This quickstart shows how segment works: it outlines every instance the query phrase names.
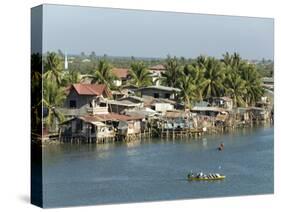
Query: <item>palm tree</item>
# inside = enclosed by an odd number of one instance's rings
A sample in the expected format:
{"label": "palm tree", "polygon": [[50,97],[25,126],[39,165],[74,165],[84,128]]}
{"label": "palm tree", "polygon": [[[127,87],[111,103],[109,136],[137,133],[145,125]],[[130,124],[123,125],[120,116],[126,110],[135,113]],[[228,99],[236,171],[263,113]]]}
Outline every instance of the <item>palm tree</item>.
{"label": "palm tree", "polygon": [[225,71],[222,66],[222,65],[219,61],[214,58],[208,58],[205,65],[205,69],[204,76],[207,81],[206,82],[204,86],[203,93],[203,97],[206,98],[225,95],[224,94],[224,88],[223,83],[225,76]]}
{"label": "palm tree", "polygon": [[191,108],[191,102],[197,98],[196,89],[196,85],[193,84],[193,79],[190,77],[192,76],[181,76],[179,80],[179,87],[181,91],[180,91],[179,95],[179,99],[181,99],[184,104],[185,108]]}
{"label": "palm tree", "polygon": [[64,89],[59,87],[57,84],[51,81],[44,81],[43,84],[43,107],[47,109],[48,110],[48,114],[46,118],[44,118],[46,126],[50,129],[53,130],[56,120],[60,122],[64,120],[64,118],[63,114],[59,112],[56,108],[61,106],[66,97]]}
{"label": "palm tree", "polygon": [[206,65],[208,61],[208,57],[204,56],[205,55],[201,55],[197,57],[196,60],[196,64],[201,68],[205,68]]}
{"label": "palm tree", "polygon": [[233,105],[236,106],[245,106],[246,104],[244,100],[244,96],[245,96],[247,91],[245,85],[245,81],[236,73],[229,73],[225,80],[226,88],[226,92],[233,100]]}
{"label": "palm tree", "polygon": [[91,83],[95,83],[106,84],[108,88],[113,88],[114,86],[114,80],[117,78],[113,75],[112,70],[112,66],[104,59],[98,61],[97,68],[94,72],[92,76],[89,77],[93,79],[92,80]]}
{"label": "palm tree", "polygon": [[54,81],[58,84],[56,85],[60,85],[62,77],[63,71],[62,61],[58,55],[54,52],[50,52],[52,53],[47,53],[46,57],[44,61],[44,76],[43,74],[44,79],[52,81]]}
{"label": "palm tree", "polygon": [[152,79],[151,74],[148,70],[146,66],[145,66],[143,62],[133,62],[129,71],[129,74],[131,78],[131,82],[132,84],[137,86],[138,87],[142,87],[152,85]]}
{"label": "palm tree", "polygon": [[238,53],[234,53],[233,55],[230,55],[227,51],[226,54],[223,54],[223,59],[221,60],[226,68],[228,69],[232,69],[232,73],[233,71],[238,72],[239,72],[241,67],[245,64],[245,60],[244,62]]}
{"label": "palm tree", "polygon": [[232,66],[233,60],[232,54],[231,56],[229,53],[230,52],[225,52],[227,53],[223,54],[223,59],[221,61],[227,66]]}
{"label": "palm tree", "polygon": [[80,83],[80,82],[82,78],[80,73],[81,72],[72,70],[68,72],[64,74],[64,75],[61,81],[61,85],[64,86],[71,84]]}
{"label": "palm tree", "polygon": [[178,81],[182,74],[182,72],[179,60],[176,57],[172,58],[169,56],[168,56],[164,65],[164,66],[166,70],[165,72],[161,73],[161,77],[162,81],[166,86],[175,87],[179,87],[179,83]]}
{"label": "palm tree", "polygon": [[261,78],[254,65],[247,65],[249,64],[245,65],[241,69],[241,77],[245,82],[245,86],[247,94],[245,97],[245,102],[248,104],[253,105],[258,101],[259,101],[263,94],[264,94],[264,90],[261,84]]}
{"label": "palm tree", "polygon": [[204,77],[205,68],[204,67],[197,64],[198,63],[194,63],[190,65],[185,65],[183,70],[183,74],[186,76],[190,77],[192,82],[196,87],[196,90],[194,91],[196,94],[196,100],[198,101],[202,101],[203,99],[203,92],[206,86],[208,85],[209,81],[209,80]]}
{"label": "palm tree", "polygon": [[42,104],[41,106],[42,100],[42,91],[41,93],[42,85],[42,55],[38,53],[33,53],[31,56],[31,111],[32,117],[31,115],[32,120],[31,122],[32,126],[31,127],[33,132],[38,133],[36,134],[41,134],[42,128],[41,124],[42,118]]}

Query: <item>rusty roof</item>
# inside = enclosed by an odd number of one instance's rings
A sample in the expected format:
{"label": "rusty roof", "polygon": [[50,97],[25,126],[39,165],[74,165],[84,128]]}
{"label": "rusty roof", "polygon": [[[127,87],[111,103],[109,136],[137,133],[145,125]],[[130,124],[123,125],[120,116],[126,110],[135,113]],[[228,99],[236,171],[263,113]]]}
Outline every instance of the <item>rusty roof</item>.
{"label": "rusty roof", "polygon": [[106,85],[104,84],[73,84],[72,86],[79,95],[93,95],[98,96],[104,93],[104,92],[108,92],[106,93],[109,94],[109,92]]}
{"label": "rusty roof", "polygon": [[124,68],[113,68],[112,71],[113,75],[114,75],[119,78],[127,78],[128,76],[128,69]]}
{"label": "rusty roof", "polygon": [[123,115],[115,113],[109,113],[107,114],[103,114],[89,115],[79,117],[85,120],[91,122],[96,121],[126,121],[135,120],[139,120],[143,118],[142,116],[133,116]]}
{"label": "rusty roof", "polygon": [[164,117],[169,118],[178,118],[182,117],[182,118],[186,117],[189,113],[189,111],[173,110],[169,110],[165,112]]}

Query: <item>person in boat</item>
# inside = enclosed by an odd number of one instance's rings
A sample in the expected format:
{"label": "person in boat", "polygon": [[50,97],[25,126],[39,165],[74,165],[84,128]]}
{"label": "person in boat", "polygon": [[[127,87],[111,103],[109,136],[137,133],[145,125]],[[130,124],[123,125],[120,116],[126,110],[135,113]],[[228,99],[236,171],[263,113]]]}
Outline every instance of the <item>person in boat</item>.
{"label": "person in boat", "polygon": [[224,144],[222,142],[218,148],[219,151],[222,151],[224,148]]}
{"label": "person in boat", "polygon": [[203,178],[203,173],[201,172],[197,174],[197,178]]}

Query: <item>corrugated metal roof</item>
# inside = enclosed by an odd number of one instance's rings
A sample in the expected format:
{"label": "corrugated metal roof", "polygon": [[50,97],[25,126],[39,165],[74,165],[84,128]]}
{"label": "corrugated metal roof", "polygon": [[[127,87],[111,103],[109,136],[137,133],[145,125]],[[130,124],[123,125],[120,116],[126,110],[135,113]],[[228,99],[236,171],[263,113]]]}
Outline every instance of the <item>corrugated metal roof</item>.
{"label": "corrugated metal roof", "polygon": [[227,111],[225,109],[217,107],[202,107],[196,106],[192,108],[191,111],[211,111],[220,112]]}
{"label": "corrugated metal roof", "polygon": [[169,91],[173,91],[180,92],[180,89],[172,87],[162,86],[146,86],[148,87],[144,87],[137,90],[141,90],[150,89],[160,90]]}
{"label": "corrugated metal roof", "polygon": [[95,122],[112,121],[124,121],[139,120],[143,119],[143,116],[133,116],[123,115],[115,113],[107,113],[109,114],[105,114],[87,115],[81,116],[74,118],[73,118],[62,123],[60,124],[62,125],[67,123],[75,119],[79,119],[89,123]]}

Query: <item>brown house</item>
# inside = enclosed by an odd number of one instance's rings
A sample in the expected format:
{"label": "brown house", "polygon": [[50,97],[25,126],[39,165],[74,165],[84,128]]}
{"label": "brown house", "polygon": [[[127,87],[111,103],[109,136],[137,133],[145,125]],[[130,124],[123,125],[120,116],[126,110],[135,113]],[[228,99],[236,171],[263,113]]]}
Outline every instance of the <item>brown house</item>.
{"label": "brown house", "polygon": [[112,71],[113,75],[114,75],[119,79],[114,80],[114,84],[117,86],[120,86],[126,84],[126,83],[129,78],[129,73],[128,69],[124,68],[113,68]]}
{"label": "brown house", "polygon": [[136,136],[140,134],[140,129],[141,121],[143,117],[139,116],[130,116],[113,113],[109,113],[107,114],[103,114],[89,115],[79,116],[66,121],[60,124],[60,140],[65,141],[75,141],[98,142],[105,142],[110,140],[114,140],[120,138],[125,139],[129,136],[133,135]]}
{"label": "brown house", "polygon": [[74,84],[69,88],[69,92],[65,101],[64,106],[65,108],[78,109],[85,107],[93,107],[95,103],[96,104],[97,97],[107,98],[111,97],[111,93],[105,84]]}

